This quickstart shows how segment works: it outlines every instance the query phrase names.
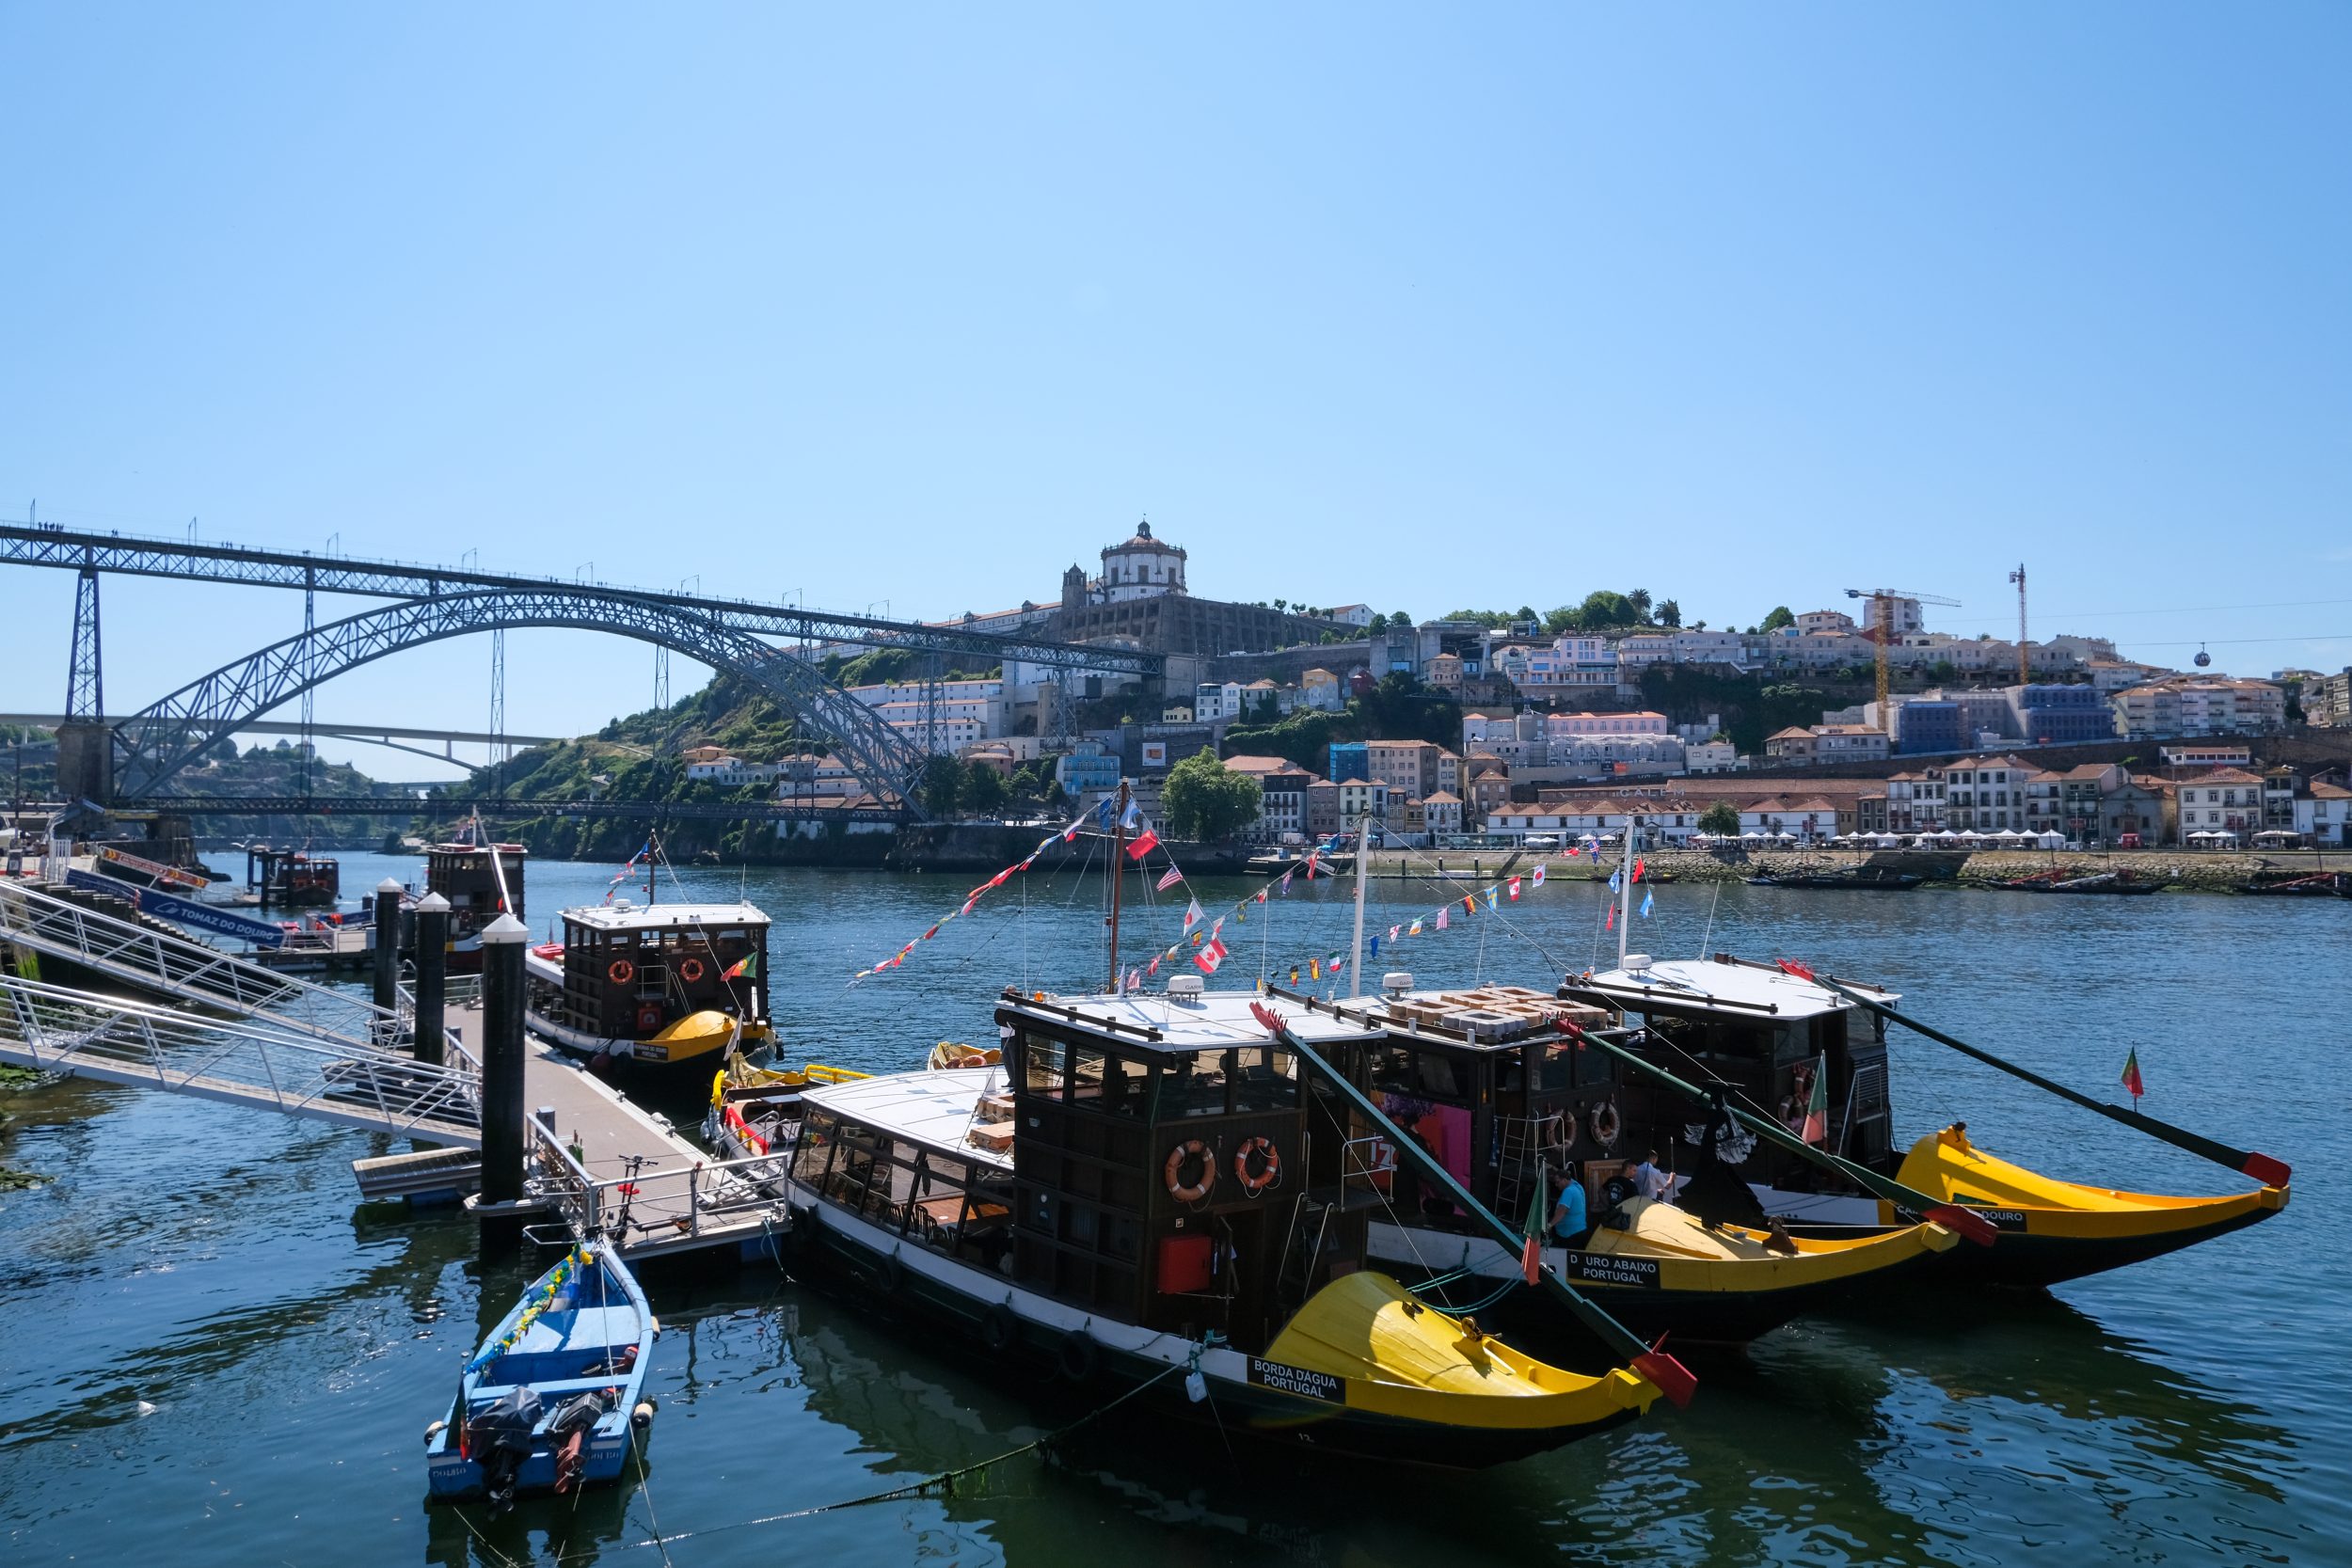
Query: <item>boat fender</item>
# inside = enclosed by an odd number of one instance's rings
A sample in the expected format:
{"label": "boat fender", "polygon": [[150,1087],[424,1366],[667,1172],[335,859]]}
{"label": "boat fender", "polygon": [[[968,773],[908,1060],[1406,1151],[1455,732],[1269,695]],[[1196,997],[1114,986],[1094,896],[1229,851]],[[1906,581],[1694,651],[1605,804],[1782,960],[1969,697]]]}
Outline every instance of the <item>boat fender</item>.
{"label": "boat fender", "polygon": [[681,960],[677,970],[679,979],[686,984],[699,983],[708,972],[700,958],[691,956]]}
{"label": "boat fender", "polygon": [[[1164,1181],[1169,1194],[1181,1202],[1193,1203],[1205,1199],[1213,1190],[1217,1179],[1216,1163],[1214,1154],[1205,1143],[1196,1138],[1180,1143],[1172,1149],[1164,1164]],[[1188,1184],[1183,1180],[1183,1169],[1187,1160],[1199,1160],[1200,1174],[1197,1182]]]}
{"label": "boat fender", "polygon": [[880,1267],[881,1280],[885,1291],[894,1296],[900,1294],[904,1289],[907,1272],[903,1261],[894,1253],[883,1258]]}
{"label": "boat fender", "polygon": [[1589,1128],[1594,1140],[1605,1148],[1613,1148],[1622,1132],[1621,1115],[1613,1101],[1603,1101],[1593,1108],[1588,1118]]}
{"label": "boat fender", "polygon": [[1073,1329],[1063,1336],[1057,1348],[1057,1369],[1063,1377],[1073,1384],[1083,1385],[1092,1382],[1100,1368],[1100,1350],[1095,1341],[1083,1331]]}
{"label": "boat fender", "polygon": [[449,1423],[444,1420],[436,1420],[428,1425],[424,1433],[424,1441],[428,1449],[437,1436],[448,1428]]}
{"label": "boat fender", "polygon": [[613,985],[627,985],[635,978],[636,971],[634,965],[628,960],[615,958],[608,968],[608,978]]}
{"label": "boat fender", "polygon": [[632,1408],[630,1418],[632,1427],[640,1433],[648,1430],[659,1411],[658,1397],[646,1396]]}
{"label": "boat fender", "polygon": [[1001,1354],[1012,1348],[1018,1338],[1018,1320],[1009,1307],[1002,1302],[991,1306],[983,1315],[980,1324],[980,1336],[986,1347],[993,1353]]}
{"label": "boat fender", "polygon": [[[1256,1196],[1269,1187],[1279,1185],[1281,1173],[1281,1162],[1278,1148],[1271,1139],[1257,1135],[1242,1142],[1233,1160],[1233,1169],[1237,1180],[1247,1195]],[[1250,1173],[1253,1155],[1262,1162],[1255,1177]]]}

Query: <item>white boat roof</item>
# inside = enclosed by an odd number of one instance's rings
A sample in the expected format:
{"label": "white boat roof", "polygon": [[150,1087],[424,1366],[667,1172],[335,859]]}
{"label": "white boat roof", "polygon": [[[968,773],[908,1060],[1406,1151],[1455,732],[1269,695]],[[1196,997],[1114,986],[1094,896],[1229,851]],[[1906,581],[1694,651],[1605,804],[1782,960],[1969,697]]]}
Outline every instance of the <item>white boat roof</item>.
{"label": "white boat roof", "polygon": [[[1112,1041],[1129,1043],[1142,1050],[1180,1053],[1271,1043],[1272,1037],[1251,1011],[1251,1003],[1261,1003],[1279,1014],[1294,1035],[1311,1045],[1324,1041],[1361,1039],[1383,1031],[1354,1020],[1339,1020],[1323,1008],[1311,1011],[1286,998],[1261,998],[1253,990],[1204,990],[1197,996],[1179,997],[1158,990],[1119,996],[1104,993],[1069,995],[1047,993],[1009,1001],[1007,1006],[1035,1014],[1042,1022],[1073,1024],[1100,1032]],[[1347,1005],[1358,1010],[1379,1000],[1375,995]]]}
{"label": "white boat roof", "polygon": [[749,903],[708,904],[667,903],[647,907],[617,900],[613,904],[577,907],[562,911],[564,919],[592,929],[607,931],[658,929],[701,926],[770,924],[768,915]]}
{"label": "white boat roof", "polygon": [[821,1108],[842,1119],[939,1150],[1009,1176],[1013,1167],[1009,1153],[999,1153],[970,1142],[966,1135],[977,1123],[977,1101],[984,1093],[1010,1086],[1007,1069],[1001,1067],[923,1070],[856,1079],[808,1087],[802,1096],[804,1105]]}
{"label": "white boat roof", "polygon": [[[1851,1009],[1852,1004],[1826,989],[1773,968],[1708,959],[1671,959],[1602,972],[1568,981],[1571,987],[1605,993],[1618,1005],[1640,1012],[1644,1001],[1688,1010],[1719,1009],[1727,1014],[1801,1020]],[[1841,983],[1891,1006],[1900,998],[1896,993],[1841,979]]]}

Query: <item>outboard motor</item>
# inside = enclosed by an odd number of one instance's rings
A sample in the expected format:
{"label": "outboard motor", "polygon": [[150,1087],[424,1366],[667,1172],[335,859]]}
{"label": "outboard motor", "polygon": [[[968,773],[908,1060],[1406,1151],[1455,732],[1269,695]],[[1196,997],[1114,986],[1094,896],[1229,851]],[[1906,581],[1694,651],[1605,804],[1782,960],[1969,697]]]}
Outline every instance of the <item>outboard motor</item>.
{"label": "outboard motor", "polygon": [[548,1424],[548,1439],[556,1457],[555,1491],[559,1494],[568,1492],[584,1466],[583,1449],[589,1433],[598,1420],[617,1403],[617,1389],[586,1391],[558,1404]]}
{"label": "outboard motor", "polygon": [[543,1401],[532,1388],[517,1386],[466,1423],[467,1449],[483,1468],[486,1497],[494,1515],[513,1507],[519,1469],[532,1451],[532,1434],[544,1412]]}

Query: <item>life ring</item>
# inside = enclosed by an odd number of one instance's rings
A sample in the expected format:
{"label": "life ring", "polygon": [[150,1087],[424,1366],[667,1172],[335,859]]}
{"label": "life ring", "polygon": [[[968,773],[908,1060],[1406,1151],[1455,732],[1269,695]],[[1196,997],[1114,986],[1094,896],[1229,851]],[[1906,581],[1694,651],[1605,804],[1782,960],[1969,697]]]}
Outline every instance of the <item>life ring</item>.
{"label": "life ring", "polygon": [[634,965],[624,958],[612,960],[608,969],[608,979],[615,985],[627,985],[635,978],[636,973]]}
{"label": "life ring", "polygon": [[1603,1101],[1592,1109],[1588,1120],[1590,1131],[1594,1140],[1605,1148],[1613,1148],[1620,1136],[1622,1128],[1621,1117],[1613,1101]]}
{"label": "life ring", "polygon": [[1092,1381],[1100,1368],[1100,1350],[1092,1338],[1080,1330],[1073,1329],[1063,1336],[1057,1349],[1057,1367],[1061,1375],[1073,1384],[1085,1385]]}
{"label": "life ring", "polygon": [[[1169,1193],[1181,1202],[1193,1203],[1204,1200],[1214,1189],[1217,1177],[1216,1162],[1213,1153],[1201,1140],[1192,1139],[1180,1144],[1171,1151],[1164,1164],[1164,1181]],[[1201,1174],[1197,1184],[1185,1184],[1182,1178],[1183,1165],[1189,1159],[1199,1159]]]}
{"label": "life ring", "polygon": [[699,958],[690,956],[679,963],[677,971],[679,979],[686,984],[699,983],[707,973],[707,967]]}
{"label": "life ring", "polygon": [[997,1303],[991,1306],[983,1316],[979,1325],[981,1340],[991,1352],[1001,1354],[1012,1348],[1018,1338],[1018,1319],[1006,1303]]}
{"label": "life ring", "polygon": [[[1281,1172],[1280,1155],[1273,1141],[1262,1135],[1242,1141],[1233,1160],[1233,1171],[1246,1195],[1255,1196],[1270,1186],[1279,1184]],[[1254,1179],[1250,1173],[1250,1162],[1253,1155],[1263,1157],[1263,1165]]]}

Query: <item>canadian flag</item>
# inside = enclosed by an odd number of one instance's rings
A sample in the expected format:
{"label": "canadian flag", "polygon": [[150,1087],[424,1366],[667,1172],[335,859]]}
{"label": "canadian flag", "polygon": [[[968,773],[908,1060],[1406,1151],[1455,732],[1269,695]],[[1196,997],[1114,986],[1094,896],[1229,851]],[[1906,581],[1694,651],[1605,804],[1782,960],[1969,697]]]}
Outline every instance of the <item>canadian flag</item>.
{"label": "canadian flag", "polygon": [[1229,951],[1221,941],[1213,938],[1194,955],[1194,962],[1205,974],[1214,974]]}
{"label": "canadian flag", "polygon": [[1508,896],[1513,901],[1517,901],[1520,898],[1522,882],[1520,878],[1515,876],[1509,879],[1508,888]]}

